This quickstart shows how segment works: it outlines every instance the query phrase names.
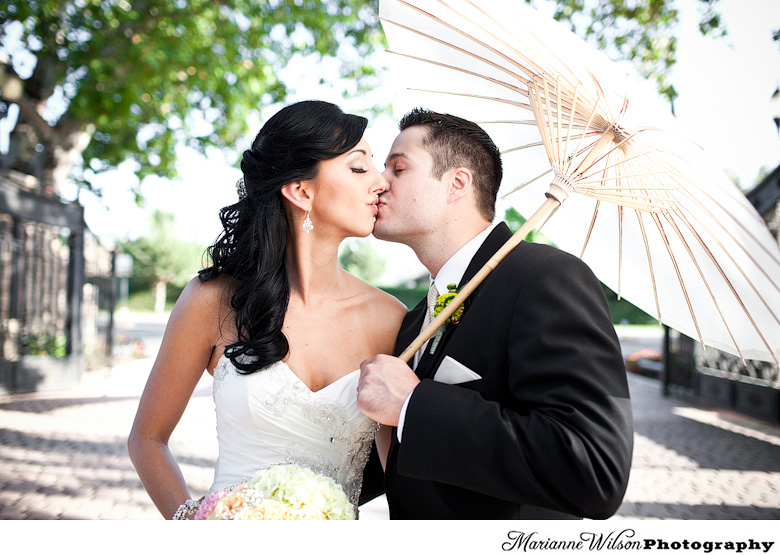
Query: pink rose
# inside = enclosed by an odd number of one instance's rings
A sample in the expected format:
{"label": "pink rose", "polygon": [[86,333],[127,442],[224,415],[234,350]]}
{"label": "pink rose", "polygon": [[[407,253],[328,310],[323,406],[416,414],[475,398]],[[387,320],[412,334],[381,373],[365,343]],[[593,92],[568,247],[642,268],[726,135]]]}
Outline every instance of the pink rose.
{"label": "pink rose", "polygon": [[212,492],[202,501],[194,517],[194,520],[205,520],[212,512],[217,502],[221,499],[228,495],[228,490]]}

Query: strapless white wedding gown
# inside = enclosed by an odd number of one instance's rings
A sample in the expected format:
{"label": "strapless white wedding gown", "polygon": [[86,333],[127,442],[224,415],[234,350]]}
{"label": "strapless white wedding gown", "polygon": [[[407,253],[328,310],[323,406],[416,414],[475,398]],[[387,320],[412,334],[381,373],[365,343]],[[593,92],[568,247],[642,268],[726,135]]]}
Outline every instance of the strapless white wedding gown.
{"label": "strapless white wedding gown", "polygon": [[230,360],[223,355],[214,369],[213,395],[215,403],[219,452],[212,492],[236,485],[246,478],[251,478],[257,470],[275,464],[292,462],[332,478],[341,485],[356,508],[362,483],[362,473],[370,452],[371,445],[379,425],[358,410],[356,392],[359,370],[348,374],[318,391],[311,391],[284,362],[280,361],[252,374],[239,374]]}

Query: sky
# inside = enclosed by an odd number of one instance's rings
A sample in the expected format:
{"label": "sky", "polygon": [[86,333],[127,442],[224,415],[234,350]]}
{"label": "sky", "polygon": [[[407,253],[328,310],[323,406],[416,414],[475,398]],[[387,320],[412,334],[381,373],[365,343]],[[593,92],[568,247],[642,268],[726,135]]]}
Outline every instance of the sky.
{"label": "sky", "polygon": [[[723,0],[717,5],[729,34],[726,38],[712,39],[700,36],[697,29],[696,0],[679,0],[682,17],[678,47],[678,62],[672,73],[672,82],[680,94],[674,106],[676,117],[688,134],[724,165],[724,169],[744,187],[750,189],[762,171],[772,171],[780,162],[780,137],[775,126],[770,98],[780,83],[780,49],[771,39],[771,31],[780,27],[780,3],[776,0]],[[146,200],[144,208],[137,207],[129,190],[135,179],[125,166],[103,175],[95,184],[105,192],[102,200],[87,192],[81,192],[80,201],[85,207],[85,218],[91,230],[101,238],[116,240],[139,237],[147,231],[147,214],[156,209],[175,213],[180,234],[186,238],[194,238],[206,247],[219,233],[218,209],[236,200],[235,184],[241,173],[226,161],[230,154],[213,151],[204,156],[182,147],[179,165],[180,179],[173,181],[149,177],[139,187]],[[382,87],[366,95],[344,99],[339,86],[320,86],[320,76],[329,78],[337,75],[337,66],[296,60],[287,67],[281,78],[292,86],[287,102],[313,98],[332,101],[347,111],[360,113],[370,106],[384,104],[397,93],[389,77]],[[372,245],[388,261],[382,284],[392,284],[421,275],[424,271],[409,248],[368,238]],[[371,119],[366,134],[374,154],[374,162],[380,169],[397,131],[394,115],[386,114]],[[254,131],[246,138],[247,145],[262,123],[259,118],[251,127]],[[262,118],[268,118],[279,106],[263,111]],[[386,63],[387,54],[377,55],[378,63]],[[64,197],[75,198],[75,192],[64,191]],[[499,204],[497,214],[502,215],[506,205]]]}

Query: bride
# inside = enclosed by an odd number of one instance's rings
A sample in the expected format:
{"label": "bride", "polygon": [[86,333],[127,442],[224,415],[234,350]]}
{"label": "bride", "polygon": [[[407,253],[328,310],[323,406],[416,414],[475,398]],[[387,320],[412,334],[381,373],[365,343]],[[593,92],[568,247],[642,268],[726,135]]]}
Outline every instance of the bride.
{"label": "bride", "polygon": [[224,231],[208,251],[211,264],[188,284],[173,309],[162,344],[141,399],[128,442],[130,457],[146,490],[164,517],[191,518],[196,506],[167,443],[205,369],[213,375],[219,452],[212,492],[236,485],[259,469],[277,463],[294,462],[334,478],[357,506],[363,470],[378,426],[356,408],[360,361],[379,353],[391,353],[406,308],[393,297],[366,284],[337,266],[338,246],[346,237],[370,235],[377,211],[376,200],[388,185],[373,164],[370,149],[363,135],[367,121],[326,102],[308,101],[287,106],[267,121],[242,159],[238,202],[220,211]]}

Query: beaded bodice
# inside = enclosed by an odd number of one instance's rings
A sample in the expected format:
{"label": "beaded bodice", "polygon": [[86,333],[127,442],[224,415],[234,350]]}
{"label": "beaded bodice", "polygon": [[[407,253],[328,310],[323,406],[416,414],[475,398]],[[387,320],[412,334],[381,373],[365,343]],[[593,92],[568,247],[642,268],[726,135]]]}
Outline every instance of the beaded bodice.
{"label": "beaded bodice", "polygon": [[348,497],[357,506],[362,480],[362,472],[369,455],[372,442],[379,425],[358,411],[356,390],[359,374],[357,370],[316,391],[311,391],[298,377],[285,362],[279,361],[259,371],[246,375],[239,374],[229,359],[223,355],[215,368],[213,392],[216,410],[219,456],[211,492],[235,485],[264,467],[278,463],[293,462],[330,477],[342,485]]}

